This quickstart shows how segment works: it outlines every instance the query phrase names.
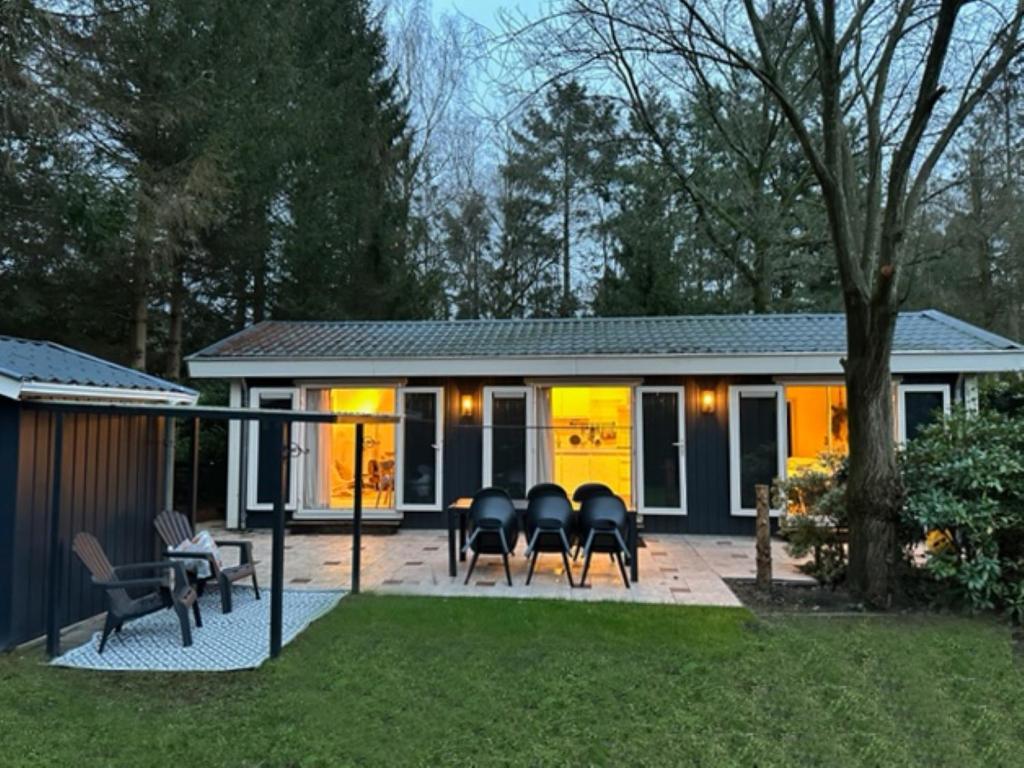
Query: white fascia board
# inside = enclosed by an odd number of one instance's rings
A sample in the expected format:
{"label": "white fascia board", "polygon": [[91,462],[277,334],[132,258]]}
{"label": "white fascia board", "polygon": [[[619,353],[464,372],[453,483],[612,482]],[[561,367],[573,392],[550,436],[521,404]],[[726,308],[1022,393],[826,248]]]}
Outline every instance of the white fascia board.
{"label": "white fascia board", "polygon": [[173,405],[193,406],[197,403],[198,395],[171,391],[61,384],[37,382],[23,382],[20,389],[21,400],[36,399],[42,400],[57,399],[83,399],[93,401],[107,401],[143,403],[163,403]]}
{"label": "white fascia board", "polygon": [[[190,373],[193,378],[224,378],[257,377],[298,379],[367,378],[429,376],[565,376],[721,375],[842,375],[841,355],[814,353],[766,353],[737,355],[592,356],[560,357],[428,358],[356,358],[194,359],[189,361]],[[903,352],[892,355],[892,373],[946,373],[1012,371],[1024,370],[1024,351],[1010,350],[990,352]]]}
{"label": "white fascia board", "polygon": [[0,374],[0,396],[6,397],[15,400],[20,399],[22,384],[21,380],[5,376]]}

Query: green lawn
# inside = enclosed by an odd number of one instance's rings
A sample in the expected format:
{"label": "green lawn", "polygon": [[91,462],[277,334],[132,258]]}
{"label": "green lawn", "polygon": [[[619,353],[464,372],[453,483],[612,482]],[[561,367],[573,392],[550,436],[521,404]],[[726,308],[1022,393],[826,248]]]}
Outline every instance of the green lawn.
{"label": "green lawn", "polygon": [[361,596],[347,599],[260,671],[221,675],[154,675],[91,673],[45,667],[36,654],[0,656],[0,765],[231,765],[260,766],[561,764],[801,766],[872,765],[1020,766],[1024,761],[1024,665],[1014,655],[1007,629],[990,620],[942,617],[790,618],[759,621],[744,610],[531,601],[410,598]]}

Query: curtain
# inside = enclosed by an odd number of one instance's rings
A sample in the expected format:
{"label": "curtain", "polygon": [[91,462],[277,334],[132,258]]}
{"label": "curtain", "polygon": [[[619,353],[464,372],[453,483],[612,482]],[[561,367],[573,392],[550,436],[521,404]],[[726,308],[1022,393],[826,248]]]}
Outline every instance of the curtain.
{"label": "curtain", "polygon": [[535,391],[536,413],[535,424],[529,426],[534,429],[536,437],[537,455],[536,482],[554,482],[554,431],[552,427],[552,412],[551,387],[537,387]]}
{"label": "curtain", "polygon": [[[306,453],[304,487],[305,493],[304,500],[306,508],[325,509],[331,507],[332,473],[331,424],[306,424],[305,434],[306,438]],[[330,389],[308,389],[306,399],[306,409],[310,411],[331,411]]]}

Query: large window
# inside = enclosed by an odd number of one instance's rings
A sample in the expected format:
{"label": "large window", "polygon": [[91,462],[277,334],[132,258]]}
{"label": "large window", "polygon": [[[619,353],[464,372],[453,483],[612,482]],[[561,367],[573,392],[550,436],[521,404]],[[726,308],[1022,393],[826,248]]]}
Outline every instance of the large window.
{"label": "large window", "polygon": [[787,474],[792,475],[808,469],[820,468],[822,457],[827,454],[846,454],[848,450],[848,423],[846,389],[842,385],[787,385],[785,391],[787,410],[787,431],[788,443]]}
{"label": "large window", "polygon": [[[352,508],[356,483],[356,472],[354,466],[355,426],[350,424],[309,425],[305,432],[305,484],[304,505],[305,509],[331,509],[346,510]],[[396,431],[394,423],[366,424],[364,428],[363,461],[359,471],[362,487],[362,501],[364,509],[393,509],[395,505],[396,475]],[[316,411],[375,413],[393,413],[396,409],[396,390],[389,388],[311,388],[306,391],[306,409]]]}
{"label": "large window", "polygon": [[550,408],[549,418],[541,418],[541,423],[550,425],[539,438],[546,444],[538,449],[538,461],[543,475],[538,480],[550,479],[562,486],[570,493],[582,483],[599,482],[611,487],[628,505],[632,504],[632,433],[631,388],[620,386],[556,387],[545,391],[538,408]]}
{"label": "large window", "polygon": [[904,443],[918,435],[919,431],[948,412],[950,408],[950,387],[944,384],[908,384],[899,386],[898,425],[900,442]]}

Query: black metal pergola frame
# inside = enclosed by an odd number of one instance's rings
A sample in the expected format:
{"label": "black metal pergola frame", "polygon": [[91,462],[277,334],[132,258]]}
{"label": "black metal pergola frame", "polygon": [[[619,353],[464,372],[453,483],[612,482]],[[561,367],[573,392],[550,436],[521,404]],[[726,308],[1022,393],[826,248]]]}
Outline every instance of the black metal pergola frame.
{"label": "black metal pergola frame", "polygon": [[64,414],[73,413],[162,417],[169,419],[168,430],[176,419],[193,419],[192,473],[192,516],[195,511],[199,420],[265,422],[272,430],[271,439],[282,447],[278,456],[266,450],[259,457],[259,473],[272,472],[278,480],[274,487],[271,572],[271,589],[270,656],[275,659],[280,653],[282,641],[285,513],[285,490],[288,486],[291,454],[289,430],[293,423],[350,424],[355,426],[352,564],[351,592],[358,593],[360,588],[362,503],[361,465],[365,425],[369,423],[398,423],[402,418],[394,414],[347,413],[205,406],[180,406],[153,404],[93,403],[82,401],[24,401],[22,405],[54,413],[52,448],[53,471],[48,527],[47,564],[46,651],[51,658],[60,654],[60,624],[59,620],[61,569],[68,548],[61,539],[60,522]]}

